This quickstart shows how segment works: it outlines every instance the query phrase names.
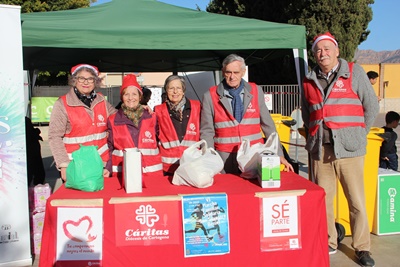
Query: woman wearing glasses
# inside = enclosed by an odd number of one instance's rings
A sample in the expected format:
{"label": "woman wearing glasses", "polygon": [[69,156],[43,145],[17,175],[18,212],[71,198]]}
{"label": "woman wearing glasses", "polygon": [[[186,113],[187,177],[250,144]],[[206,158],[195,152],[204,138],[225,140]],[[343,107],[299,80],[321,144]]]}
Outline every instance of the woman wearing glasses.
{"label": "woman wearing glasses", "polygon": [[[115,108],[105,100],[104,96],[96,91],[101,85],[101,79],[97,67],[87,64],[80,64],[71,68],[71,75],[68,80],[71,88],[67,94],[60,97],[54,104],[50,119],[49,130],[49,143],[56,165],[61,174],[61,178],[66,181],[66,169],[71,160],[71,153],[79,148],[80,144],[85,145],[96,145],[104,163],[108,162],[107,131],[107,118],[112,114],[116,112]],[[104,176],[109,176],[108,170],[104,168]]]}
{"label": "woman wearing glasses", "polygon": [[179,160],[184,150],[191,145],[198,141],[200,136],[200,128],[199,124],[200,120],[200,102],[196,100],[190,100],[185,97],[186,86],[184,78],[176,75],[171,75],[166,80],[164,86],[167,97],[166,101],[160,105],[156,106],[155,111],[159,125],[159,146],[162,159],[164,172],[168,175],[172,175],[179,165]]}

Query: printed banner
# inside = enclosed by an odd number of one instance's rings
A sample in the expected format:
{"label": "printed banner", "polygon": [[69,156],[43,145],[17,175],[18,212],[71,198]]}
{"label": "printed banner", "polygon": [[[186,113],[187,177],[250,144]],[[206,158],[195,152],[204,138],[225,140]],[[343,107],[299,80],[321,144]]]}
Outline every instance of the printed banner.
{"label": "printed banner", "polygon": [[57,212],[57,230],[56,265],[58,267],[71,267],[102,266],[103,225],[103,207],[76,207],[66,208],[58,207]]}
{"label": "printed banner", "polygon": [[143,246],[173,244],[177,244],[181,243],[181,230],[179,208],[179,201],[148,201],[144,202],[135,202],[115,204],[115,220],[116,246]]}
{"label": "printed banner", "polygon": [[400,233],[400,213],[398,216],[397,210],[399,209],[400,199],[400,173],[395,171],[382,169],[380,167],[379,171],[378,188],[377,205],[377,209],[376,213],[377,221],[374,225],[373,233],[380,235],[396,234]]}
{"label": "printed banner", "polygon": [[27,172],[25,134],[25,119],[24,86],[22,60],[22,46],[20,8],[19,6],[0,5],[0,36],[2,36],[0,43],[0,153],[0,208],[1,212],[0,221],[0,266],[27,266],[32,265],[29,222]]}
{"label": "printed banner", "polygon": [[261,229],[260,233],[261,251],[267,251],[288,250],[301,249],[300,213],[299,196],[284,196],[282,197],[268,197],[260,198]]}
{"label": "printed banner", "polygon": [[213,255],[226,254],[230,252],[229,233],[229,222],[227,196],[226,194],[208,194],[204,195],[198,195],[182,196],[182,213],[184,229],[184,253],[185,257]]}
{"label": "printed banner", "polygon": [[31,119],[33,123],[42,122],[48,122],[50,121],[50,117],[55,101],[59,98],[57,97],[32,97],[31,102]]}

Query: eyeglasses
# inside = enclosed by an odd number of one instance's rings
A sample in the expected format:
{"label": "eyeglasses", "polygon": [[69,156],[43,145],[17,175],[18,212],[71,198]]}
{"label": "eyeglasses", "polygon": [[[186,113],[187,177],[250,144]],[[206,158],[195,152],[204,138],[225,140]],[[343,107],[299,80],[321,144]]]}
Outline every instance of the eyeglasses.
{"label": "eyeglasses", "polygon": [[179,91],[177,92],[182,91],[183,91],[183,88],[179,87],[170,87],[165,90],[168,92]]}
{"label": "eyeglasses", "polygon": [[95,82],[95,78],[93,77],[86,78],[84,77],[79,76],[78,78],[77,76],[77,80],[81,83],[85,83],[86,82],[90,84],[93,84]]}

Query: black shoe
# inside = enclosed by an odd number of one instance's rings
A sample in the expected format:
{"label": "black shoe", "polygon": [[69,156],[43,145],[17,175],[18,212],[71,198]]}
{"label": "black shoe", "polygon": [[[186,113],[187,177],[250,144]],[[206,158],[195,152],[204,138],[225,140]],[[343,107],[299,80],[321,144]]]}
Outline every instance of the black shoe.
{"label": "black shoe", "polygon": [[337,249],[335,249],[330,246],[329,247],[329,255],[335,254],[337,251]]}
{"label": "black shoe", "polygon": [[355,252],[357,259],[358,257],[359,262],[362,266],[366,266],[371,267],[375,266],[375,261],[370,257],[371,253],[368,251],[357,251]]}

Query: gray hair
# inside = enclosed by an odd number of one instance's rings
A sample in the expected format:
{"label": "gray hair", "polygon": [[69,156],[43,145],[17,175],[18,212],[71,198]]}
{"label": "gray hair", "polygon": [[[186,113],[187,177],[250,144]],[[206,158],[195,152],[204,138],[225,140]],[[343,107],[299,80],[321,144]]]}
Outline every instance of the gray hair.
{"label": "gray hair", "polygon": [[236,54],[230,54],[223,60],[222,64],[222,68],[225,69],[227,65],[235,61],[239,61],[241,64],[242,65],[241,68],[244,69],[246,68],[246,66],[244,58],[239,56]]}
{"label": "gray hair", "polygon": [[101,87],[102,83],[102,78],[99,77],[95,71],[91,68],[86,67],[82,67],[72,75],[69,76],[69,79],[68,83],[69,85],[74,87],[76,86],[78,74],[85,70],[85,71],[89,72],[93,75],[95,80],[94,84],[95,86],[94,90],[98,89]]}
{"label": "gray hair", "polygon": [[176,75],[170,75],[170,76],[166,78],[164,85],[164,89],[166,92],[167,88],[167,85],[168,87],[169,83],[175,80],[179,80],[181,83],[183,91],[184,93],[186,90],[186,86],[184,78],[180,76]]}

